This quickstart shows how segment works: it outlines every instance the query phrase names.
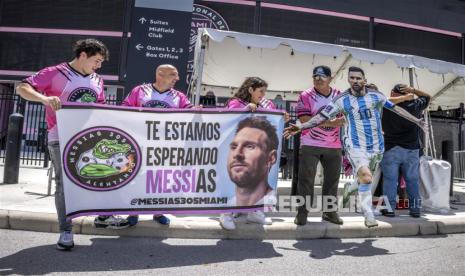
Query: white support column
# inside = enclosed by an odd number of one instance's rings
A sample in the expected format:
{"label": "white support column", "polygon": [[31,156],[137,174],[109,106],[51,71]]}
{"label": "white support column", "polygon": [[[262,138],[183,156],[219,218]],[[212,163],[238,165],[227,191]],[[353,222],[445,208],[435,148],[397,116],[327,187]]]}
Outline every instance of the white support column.
{"label": "white support column", "polygon": [[201,45],[199,58],[198,63],[198,68],[196,68],[196,89],[194,105],[198,106],[200,103],[200,95],[202,80],[204,62],[206,43],[207,38],[206,36],[201,38]]}

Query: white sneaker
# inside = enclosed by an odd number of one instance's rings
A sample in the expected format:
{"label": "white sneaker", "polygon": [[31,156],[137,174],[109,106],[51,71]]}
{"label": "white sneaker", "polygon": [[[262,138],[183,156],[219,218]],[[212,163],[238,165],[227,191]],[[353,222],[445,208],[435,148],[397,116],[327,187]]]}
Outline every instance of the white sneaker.
{"label": "white sneaker", "polygon": [[373,216],[365,215],[365,222],[364,220],[365,225],[367,228],[376,227],[378,226],[378,224],[376,220]]}
{"label": "white sneaker", "polygon": [[272,224],[272,220],[271,219],[266,217],[263,211],[255,211],[253,212],[249,212],[247,215],[247,221],[264,225],[270,225]]}
{"label": "white sneaker", "polygon": [[56,246],[58,250],[70,250],[74,247],[73,234],[71,231],[64,231],[60,233],[60,236]]}
{"label": "white sneaker", "polygon": [[235,230],[236,227],[235,226],[233,215],[230,213],[224,213],[220,215],[220,219],[219,219],[221,227],[226,230]]}

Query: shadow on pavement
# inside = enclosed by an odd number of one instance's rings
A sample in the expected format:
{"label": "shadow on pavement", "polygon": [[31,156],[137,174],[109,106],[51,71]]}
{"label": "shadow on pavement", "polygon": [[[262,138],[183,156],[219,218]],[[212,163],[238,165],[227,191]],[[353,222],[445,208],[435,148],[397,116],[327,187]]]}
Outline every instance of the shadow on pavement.
{"label": "shadow on pavement", "polygon": [[248,259],[259,259],[281,257],[283,256],[276,252],[271,243],[255,240],[222,240],[210,245],[171,245],[159,239],[150,240],[137,238],[117,237],[119,238],[91,238],[92,245],[77,245],[71,252],[61,252],[55,249],[55,245],[40,246],[26,249],[0,259],[0,275],[20,274],[25,275],[35,275],[56,272],[87,272],[110,271],[122,271],[177,267],[196,265],[212,265],[216,263],[232,261],[240,261]]}
{"label": "shadow on pavement", "polygon": [[327,239],[322,243],[323,240],[303,240],[299,241],[293,245],[297,249],[303,251],[309,252],[311,258],[318,259],[323,259],[328,258],[334,255],[341,255],[359,257],[382,255],[391,255],[388,250],[381,248],[373,246],[373,242],[377,239],[367,239],[362,242],[344,242],[340,239]]}

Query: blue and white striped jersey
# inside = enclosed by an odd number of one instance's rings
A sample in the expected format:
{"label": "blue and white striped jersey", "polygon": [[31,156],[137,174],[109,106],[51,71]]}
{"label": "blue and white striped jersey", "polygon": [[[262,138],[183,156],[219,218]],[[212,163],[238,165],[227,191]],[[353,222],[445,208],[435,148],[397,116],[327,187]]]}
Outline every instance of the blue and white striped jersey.
{"label": "blue and white striped jersey", "polygon": [[343,127],[343,135],[342,133],[344,147],[348,149],[358,149],[363,150],[369,153],[384,153],[384,141],[382,132],[381,117],[383,106],[390,109],[394,108],[394,104],[388,100],[386,96],[379,91],[367,89],[366,95],[358,97],[352,95],[349,88],[337,97],[321,111],[321,115],[329,119],[335,117],[338,113],[342,112],[345,117],[346,123]]}

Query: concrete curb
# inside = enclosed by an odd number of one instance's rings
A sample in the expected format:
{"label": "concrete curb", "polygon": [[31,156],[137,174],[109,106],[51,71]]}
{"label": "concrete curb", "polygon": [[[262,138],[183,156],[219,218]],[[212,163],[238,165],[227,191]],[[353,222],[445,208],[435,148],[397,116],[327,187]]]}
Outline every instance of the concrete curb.
{"label": "concrete curb", "polygon": [[464,233],[465,231],[465,224],[463,220],[460,221],[456,219],[452,218],[448,218],[440,221],[437,221],[438,231],[439,234],[445,234],[460,233]]}
{"label": "concrete curb", "polygon": [[5,229],[10,229],[9,220],[9,211],[7,210],[0,210],[0,228]]}
{"label": "concrete curb", "polygon": [[[325,222],[320,222],[320,218],[310,218],[306,226],[296,226],[293,222],[294,217],[279,217],[273,216],[273,225],[266,226],[245,223],[245,217],[238,217],[235,231],[226,231],[221,228],[216,218],[212,217],[178,217],[174,219],[169,227],[160,225],[151,221],[141,221],[137,226],[119,230],[105,229],[98,229],[93,226],[93,217],[82,217],[73,220],[73,232],[77,234],[148,237],[159,238],[215,239],[290,239],[347,238],[399,237],[404,236],[427,235],[461,233],[465,233],[465,212],[458,215],[441,217],[435,216],[431,219],[423,218],[414,219],[407,216],[392,218],[378,217],[379,226],[369,229],[364,226],[362,217],[345,217],[345,223],[341,226]],[[55,213],[40,213],[0,209],[0,228],[4,229],[23,230],[43,232],[58,232],[58,224]]]}

